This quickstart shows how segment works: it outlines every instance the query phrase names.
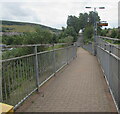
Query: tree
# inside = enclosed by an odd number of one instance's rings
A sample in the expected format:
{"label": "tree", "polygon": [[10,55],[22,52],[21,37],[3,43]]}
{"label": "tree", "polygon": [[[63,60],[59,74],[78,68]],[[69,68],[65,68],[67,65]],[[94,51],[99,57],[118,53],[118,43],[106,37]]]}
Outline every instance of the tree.
{"label": "tree", "polygon": [[47,43],[51,43],[53,35],[52,32],[51,32],[48,30],[41,29],[39,26],[37,29],[36,27],[36,32],[34,33],[27,33],[23,36],[25,37],[23,43],[26,44],[40,44]]}
{"label": "tree", "polygon": [[48,31],[50,30],[45,30],[40,28],[36,28],[36,32],[35,37],[38,43],[42,44],[45,43],[49,43],[53,36],[52,32]]}
{"label": "tree", "polygon": [[68,36],[63,39],[59,39],[59,42],[62,43],[72,43],[74,39],[72,36]]}
{"label": "tree", "polygon": [[117,38],[120,39],[120,28],[118,28],[117,34]]}
{"label": "tree", "polygon": [[80,24],[79,22],[79,18],[78,18],[75,16],[68,16],[67,23],[67,27],[73,27],[76,33],[79,33],[80,27],[79,23]]}
{"label": "tree", "polygon": [[100,22],[100,16],[99,18],[98,13],[91,11],[89,14],[89,23],[92,25],[94,25],[95,20],[97,21],[95,22]]}
{"label": "tree", "polygon": [[87,40],[92,40],[93,34],[93,26],[91,25],[92,26],[87,26],[84,31],[83,36],[84,34],[84,39]]}
{"label": "tree", "polygon": [[79,23],[80,29],[84,29],[86,26],[88,22],[88,18],[90,18],[87,16],[90,16],[86,13],[82,14],[84,13],[80,13],[79,16]]}
{"label": "tree", "polygon": [[13,43],[14,41],[15,36],[11,36],[3,35],[2,38],[2,43],[8,45],[10,45],[15,44]]}
{"label": "tree", "polygon": [[63,28],[61,34],[59,34],[59,39],[63,39],[62,40],[59,40],[60,42],[63,41],[64,37],[65,38],[69,36],[71,36],[72,37],[74,42],[77,40],[77,33],[76,33],[74,28],[71,26],[67,26],[67,28]]}
{"label": "tree", "polygon": [[101,31],[100,35],[103,36],[107,36],[109,30],[106,28],[102,30]]}
{"label": "tree", "polygon": [[117,32],[114,27],[111,32],[111,33],[110,37],[113,38],[117,38]]}
{"label": "tree", "polygon": [[57,34],[53,34],[52,38],[49,40],[49,43],[57,43],[58,41],[58,35]]}

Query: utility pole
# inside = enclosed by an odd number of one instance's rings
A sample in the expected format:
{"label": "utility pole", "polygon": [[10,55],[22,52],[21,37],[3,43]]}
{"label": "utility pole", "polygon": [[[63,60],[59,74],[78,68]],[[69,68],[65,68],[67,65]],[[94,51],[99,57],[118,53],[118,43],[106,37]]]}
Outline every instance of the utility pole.
{"label": "utility pole", "polygon": [[97,52],[96,46],[97,46],[96,42],[97,34],[97,20],[96,15],[97,11],[96,13],[96,7],[94,7],[94,56],[96,56]]}
{"label": "utility pole", "polygon": [[97,22],[96,15],[97,11],[96,10],[97,8],[100,9],[105,9],[105,7],[85,7],[85,8],[90,9],[90,8],[94,8],[94,16],[93,14],[94,18],[94,33],[93,31],[94,37],[94,41],[93,45],[94,49],[93,48],[94,54],[95,57],[97,53],[96,47],[96,43],[97,33]]}

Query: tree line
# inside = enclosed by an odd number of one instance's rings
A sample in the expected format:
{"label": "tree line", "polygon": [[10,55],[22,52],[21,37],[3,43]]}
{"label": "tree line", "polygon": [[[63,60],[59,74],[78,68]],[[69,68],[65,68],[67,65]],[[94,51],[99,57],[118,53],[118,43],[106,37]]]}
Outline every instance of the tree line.
{"label": "tree line", "polygon": [[89,13],[80,13],[78,17],[76,16],[71,16],[73,15],[68,16],[67,23],[67,27],[62,27],[62,29],[60,33],[55,33],[49,30],[40,28],[41,27],[36,27],[36,31],[31,33],[30,32],[28,33],[24,33],[20,35],[9,36],[5,36],[5,34],[2,39],[2,42],[7,45],[15,45],[28,44],[49,43],[62,43],[60,42],[64,43],[75,42],[77,39],[80,29],[82,30],[85,36],[85,38],[91,38],[91,37],[93,33],[94,16],[95,16],[97,21],[100,21],[100,18],[97,13],[96,13],[92,11],[88,14]]}
{"label": "tree line", "polygon": [[[101,19],[100,18],[98,14],[98,13],[92,11],[88,13],[80,13],[78,17],[77,16],[69,15],[66,23],[67,25],[67,27],[62,27],[62,29],[61,31],[56,33],[50,30],[41,28],[40,27],[36,27],[35,32],[24,33],[19,35],[9,36],[4,35],[2,39],[2,43],[8,45],[14,45],[31,44],[45,44],[62,43],[69,43],[76,42],[79,35],[79,31],[81,30],[83,34],[85,43],[86,42],[89,41],[93,41],[93,37],[94,25],[95,20],[99,23]],[[118,32],[118,29],[101,29],[100,25],[99,27],[98,25],[97,30],[98,35],[104,36],[108,36],[114,38],[120,38],[120,32]],[[16,52],[15,51],[13,52],[18,54],[12,54],[16,56],[15,57],[19,55],[19,56],[24,54],[29,53],[26,51],[21,49],[16,49]],[[44,47],[42,47],[38,50],[43,51],[47,49]],[[7,52],[7,54],[8,55],[4,54],[5,56],[9,56],[11,52]],[[20,54],[19,52],[20,50]]]}
{"label": "tree line", "polygon": [[106,28],[101,31],[101,36],[105,36],[113,38],[117,38],[120,39],[120,29],[116,28],[110,29],[109,27],[108,29]]}
{"label": "tree line", "polygon": [[[96,13],[92,11],[88,13],[80,13],[78,17],[76,16],[71,16],[73,15],[68,16],[67,23],[67,27],[62,29],[63,33],[60,35],[63,37],[60,37],[61,39],[67,36],[71,36],[73,37],[73,41],[76,41],[78,37],[80,29],[82,31],[84,38],[85,42],[87,40],[93,40],[93,36],[94,24],[95,20],[98,22],[100,22],[100,18],[98,14],[99,13]],[[98,32],[99,35],[101,31],[101,27],[96,28],[99,30],[97,30]]]}
{"label": "tree line", "polygon": [[[57,33],[51,31],[47,29],[39,28],[41,27],[36,27],[35,32],[24,33],[19,35],[10,36],[4,35],[2,38],[2,43],[8,45],[14,45],[31,44],[43,44],[64,43],[69,43],[76,42],[79,34],[80,29],[82,30],[84,35],[85,39],[92,39],[93,32],[94,16],[95,15],[97,21],[100,21],[100,18],[97,13],[91,12],[89,14],[87,13],[80,13],[78,17],[76,16],[71,16],[73,15],[68,16],[67,23],[67,27],[62,27],[62,28],[61,32]],[[6,51],[3,55],[3,58],[6,58],[20,56],[26,54],[31,53],[34,51],[30,51],[30,48],[26,49],[21,48],[19,49],[14,49],[10,51]],[[41,47],[39,50],[39,51],[43,51],[47,49],[45,47]]]}

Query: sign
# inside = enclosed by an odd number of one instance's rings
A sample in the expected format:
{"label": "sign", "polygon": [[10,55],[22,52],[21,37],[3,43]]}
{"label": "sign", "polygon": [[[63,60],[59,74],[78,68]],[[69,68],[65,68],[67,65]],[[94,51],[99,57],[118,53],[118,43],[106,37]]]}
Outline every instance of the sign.
{"label": "sign", "polygon": [[98,26],[108,26],[108,23],[98,23]]}

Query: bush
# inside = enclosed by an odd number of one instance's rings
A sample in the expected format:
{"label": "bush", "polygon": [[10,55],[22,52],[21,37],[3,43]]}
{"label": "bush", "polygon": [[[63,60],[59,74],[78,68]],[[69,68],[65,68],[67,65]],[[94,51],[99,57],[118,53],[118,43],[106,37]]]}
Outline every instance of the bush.
{"label": "bush", "polygon": [[72,43],[74,38],[71,36],[67,36],[67,37],[60,39],[59,40],[60,43]]}
{"label": "bush", "polygon": [[84,30],[83,36],[84,34],[84,40],[92,40],[93,36],[93,26],[91,25],[92,26],[87,26]]}

